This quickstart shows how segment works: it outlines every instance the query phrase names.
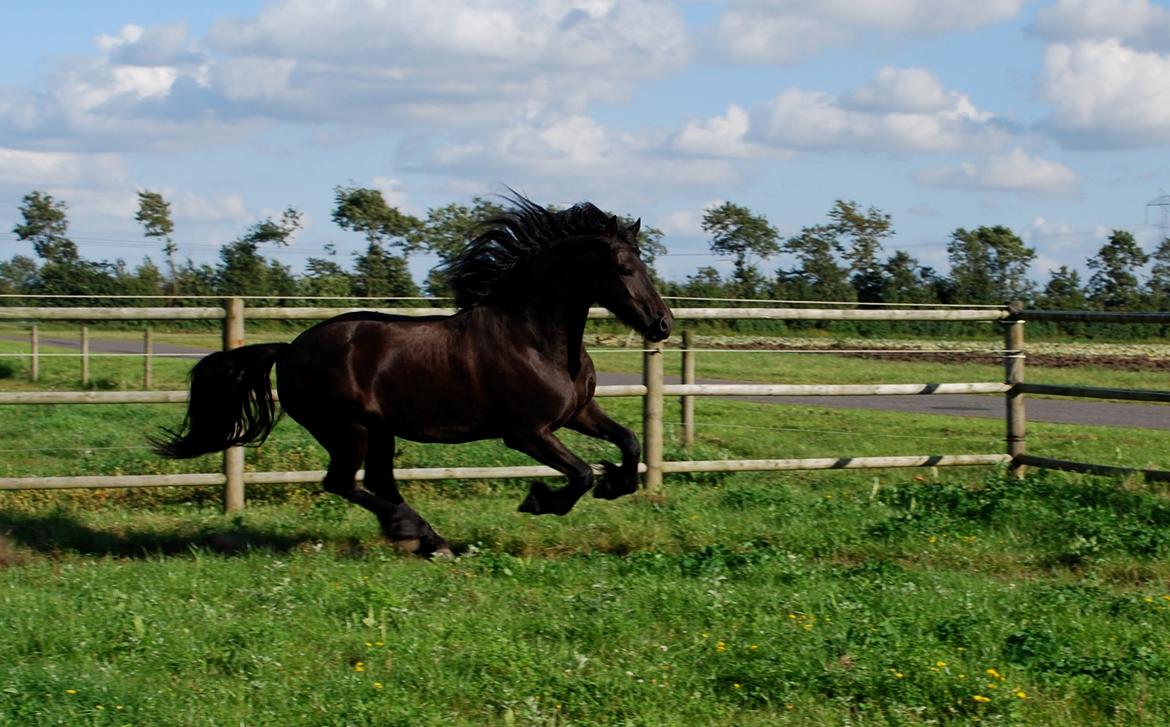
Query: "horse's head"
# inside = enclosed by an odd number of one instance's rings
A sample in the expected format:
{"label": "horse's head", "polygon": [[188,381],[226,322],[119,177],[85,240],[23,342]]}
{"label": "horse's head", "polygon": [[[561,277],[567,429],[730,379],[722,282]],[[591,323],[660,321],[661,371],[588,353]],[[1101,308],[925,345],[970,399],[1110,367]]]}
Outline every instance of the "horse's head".
{"label": "horse's head", "polygon": [[637,240],[640,227],[640,219],[629,226],[621,226],[615,216],[609,216],[606,227],[605,244],[601,253],[596,278],[596,300],[620,319],[652,341],[662,341],[670,335],[674,315],[657,292],[646,267],[638,253]]}

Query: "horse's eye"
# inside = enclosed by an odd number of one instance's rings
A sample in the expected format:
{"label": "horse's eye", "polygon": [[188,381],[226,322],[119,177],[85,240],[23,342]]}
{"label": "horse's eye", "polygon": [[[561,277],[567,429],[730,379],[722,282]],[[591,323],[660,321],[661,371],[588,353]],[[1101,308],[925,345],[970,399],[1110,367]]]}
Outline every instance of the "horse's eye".
{"label": "horse's eye", "polygon": [[617,269],[618,274],[624,276],[632,275],[635,272],[633,268],[627,265],[619,265]]}

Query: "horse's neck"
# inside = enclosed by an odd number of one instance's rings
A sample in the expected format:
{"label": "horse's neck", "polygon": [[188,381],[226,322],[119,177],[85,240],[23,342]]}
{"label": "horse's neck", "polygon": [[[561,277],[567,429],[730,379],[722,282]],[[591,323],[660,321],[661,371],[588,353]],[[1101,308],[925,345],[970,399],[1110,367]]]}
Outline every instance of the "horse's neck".
{"label": "horse's neck", "polygon": [[584,328],[587,320],[590,302],[578,293],[578,287],[568,280],[558,281],[549,281],[527,297],[510,301],[498,310],[507,327],[524,335],[528,344],[545,356],[566,366],[573,377],[578,373],[582,356]]}

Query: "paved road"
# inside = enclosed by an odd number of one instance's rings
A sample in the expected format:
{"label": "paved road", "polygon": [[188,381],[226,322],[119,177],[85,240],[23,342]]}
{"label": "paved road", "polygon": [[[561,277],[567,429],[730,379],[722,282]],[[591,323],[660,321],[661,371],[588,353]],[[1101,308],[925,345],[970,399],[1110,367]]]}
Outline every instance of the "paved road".
{"label": "paved road", "polygon": [[[931,394],[933,395],[728,397],[739,400],[788,405],[895,411],[899,412],[1003,419],[1005,415],[1003,396],[975,394]],[[1027,404],[1027,421],[1170,430],[1170,407],[1138,403],[1120,403],[1086,400],[1030,398]],[[623,384],[642,383],[640,374],[616,374],[604,373],[599,375],[599,382],[605,384]],[[696,383],[720,384],[745,382],[699,378]],[[666,377],[667,383],[679,383],[678,377]]]}
{"label": "paved road", "polygon": [[[776,404],[893,411],[899,412],[1002,419],[1004,416],[1003,397],[992,395],[909,395],[899,396],[729,397],[734,399]],[[1138,403],[1122,403],[1067,399],[1042,399],[1033,397],[1028,400],[1027,411],[1028,421],[1170,430],[1170,407]],[[142,353],[142,340],[116,340],[93,338],[90,342],[90,350],[95,353]],[[606,385],[641,383],[640,374],[601,373],[598,382]],[[206,353],[206,349],[155,342],[154,351],[161,354]],[[41,338],[41,344],[47,346],[80,347],[77,338]],[[699,384],[746,383],[714,379],[699,379]],[[678,383],[677,377],[666,377],[669,383]]]}

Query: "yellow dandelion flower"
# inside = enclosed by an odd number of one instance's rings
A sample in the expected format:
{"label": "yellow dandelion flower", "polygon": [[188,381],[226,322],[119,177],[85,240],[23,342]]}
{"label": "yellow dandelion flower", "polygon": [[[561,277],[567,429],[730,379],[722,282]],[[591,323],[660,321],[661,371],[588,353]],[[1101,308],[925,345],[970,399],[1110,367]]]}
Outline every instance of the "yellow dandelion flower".
{"label": "yellow dandelion flower", "polygon": [[75,689],[68,689],[64,690],[66,694],[70,695],[74,695],[78,693],[79,692]]}
{"label": "yellow dandelion flower", "polygon": [[718,652],[724,652],[726,649],[726,644],[722,641],[718,641],[715,647]]}
{"label": "yellow dandelion flower", "polygon": [[991,701],[991,698],[981,695],[973,695],[972,699],[976,702],[981,703],[987,703]]}
{"label": "yellow dandelion flower", "polygon": [[372,684],[374,689],[379,689],[379,690],[383,688],[383,684],[380,682],[376,681]]}
{"label": "yellow dandelion flower", "polygon": [[894,671],[894,675],[896,679],[900,679],[904,678],[904,674],[900,672]]}
{"label": "yellow dandelion flower", "polygon": [[748,649],[753,651],[758,650],[758,645],[756,644],[751,644]]}
{"label": "yellow dandelion flower", "polygon": [[940,668],[945,668],[948,664],[944,661],[940,661],[942,660],[936,662],[936,666]]}
{"label": "yellow dandelion flower", "polygon": [[100,711],[104,710],[104,706],[100,704],[96,704],[98,705],[95,705],[95,710]]}
{"label": "yellow dandelion flower", "polygon": [[741,689],[741,684],[737,683],[734,683],[733,685],[734,689],[738,690]]}
{"label": "yellow dandelion flower", "polygon": [[1027,693],[1023,690],[1016,690],[1015,695],[1020,699],[1027,699]]}
{"label": "yellow dandelion flower", "polygon": [[364,672],[364,662],[359,661],[354,664],[354,672]]}
{"label": "yellow dandelion flower", "polygon": [[988,668],[985,673],[994,678],[999,679],[1003,679],[1002,675],[994,668]]}

